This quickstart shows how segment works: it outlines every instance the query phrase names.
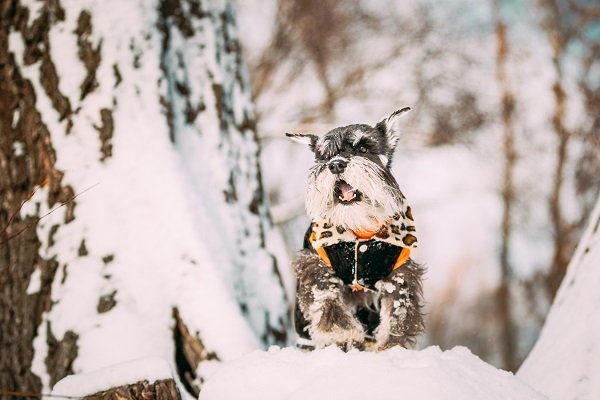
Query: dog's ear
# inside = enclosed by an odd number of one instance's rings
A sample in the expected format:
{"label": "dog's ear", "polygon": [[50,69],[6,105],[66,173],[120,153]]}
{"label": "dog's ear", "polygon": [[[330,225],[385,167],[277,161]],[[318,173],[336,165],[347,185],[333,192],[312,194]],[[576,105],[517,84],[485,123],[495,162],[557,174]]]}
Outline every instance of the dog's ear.
{"label": "dog's ear", "polygon": [[376,124],[375,128],[384,136],[388,150],[387,155],[390,161],[400,136],[400,130],[398,126],[399,117],[410,110],[410,107],[406,107],[392,113],[384,118]]}
{"label": "dog's ear", "polygon": [[311,150],[315,151],[314,150],[315,145],[318,139],[318,136],[311,134],[296,134],[286,133],[286,136],[295,141],[309,146]]}

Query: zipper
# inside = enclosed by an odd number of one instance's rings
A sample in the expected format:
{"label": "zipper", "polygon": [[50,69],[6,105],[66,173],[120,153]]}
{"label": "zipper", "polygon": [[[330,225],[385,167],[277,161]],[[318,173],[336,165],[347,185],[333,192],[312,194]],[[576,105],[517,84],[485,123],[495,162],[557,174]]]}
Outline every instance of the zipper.
{"label": "zipper", "polygon": [[353,280],[350,286],[353,291],[370,291],[375,292],[375,291],[362,285],[358,281],[358,258],[359,248],[363,243],[359,240],[355,241],[354,256],[354,263],[352,272],[353,276]]}
{"label": "zipper", "polygon": [[354,253],[354,259],[353,274],[354,278],[352,284],[354,286],[360,286],[358,282],[357,275],[358,275],[357,271],[358,267],[358,250],[360,243],[361,242],[357,240],[355,243]]}

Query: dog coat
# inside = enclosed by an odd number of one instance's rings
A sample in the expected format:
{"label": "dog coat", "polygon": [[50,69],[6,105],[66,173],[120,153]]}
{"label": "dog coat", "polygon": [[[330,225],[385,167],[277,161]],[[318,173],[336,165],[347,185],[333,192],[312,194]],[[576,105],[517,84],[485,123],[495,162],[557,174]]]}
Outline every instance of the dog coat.
{"label": "dog coat", "polygon": [[376,232],[366,231],[353,231],[339,226],[335,226],[326,220],[314,220],[306,234],[305,241],[305,248],[312,248],[320,257],[326,265],[334,269],[336,276],[355,290],[373,289],[376,282],[384,278],[407,261],[410,255],[410,250],[417,247],[416,231],[410,207],[406,205],[404,212],[398,213],[392,217]]}

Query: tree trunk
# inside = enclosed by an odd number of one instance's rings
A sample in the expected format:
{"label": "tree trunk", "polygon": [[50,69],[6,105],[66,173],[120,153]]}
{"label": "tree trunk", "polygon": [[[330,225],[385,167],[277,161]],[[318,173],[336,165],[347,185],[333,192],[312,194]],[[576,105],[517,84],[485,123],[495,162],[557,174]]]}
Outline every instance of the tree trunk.
{"label": "tree trunk", "polygon": [[552,118],[552,127],[556,136],[557,145],[552,187],[549,200],[549,213],[552,224],[553,242],[553,254],[549,272],[546,278],[546,288],[549,298],[553,299],[565,274],[568,262],[575,246],[574,226],[567,221],[564,215],[562,198],[565,184],[564,177],[569,160],[568,153],[568,147],[573,136],[572,132],[566,127],[566,118],[567,94],[564,87],[562,65],[566,46],[572,32],[567,32],[561,25],[559,4],[554,0],[539,0],[540,7],[545,14],[540,26],[545,32],[552,49],[552,63],[555,75],[555,80],[552,87],[554,102],[554,108]]}
{"label": "tree trunk", "polygon": [[[278,252],[263,194],[254,121],[247,78],[235,32],[235,21],[231,4],[206,0],[150,0],[142,4],[114,1],[50,0],[30,3],[11,0],[0,1],[0,389],[41,392],[49,390],[61,377],[74,372],[85,372],[130,359],[158,354],[174,364],[185,378],[200,388],[204,361],[227,360],[253,348],[286,341],[288,322],[285,284],[290,286]],[[184,349],[184,343],[205,352],[197,358]],[[186,340],[180,340],[185,327]]]}
{"label": "tree trunk", "polygon": [[515,200],[514,173],[516,161],[515,137],[513,116],[515,105],[515,99],[509,84],[506,68],[508,56],[508,40],[505,25],[501,16],[500,0],[494,0],[493,4],[495,29],[497,45],[496,58],[496,79],[502,95],[502,106],[501,113],[503,132],[503,153],[504,159],[502,189],[502,202],[503,206],[502,215],[500,260],[501,274],[500,286],[497,291],[497,296],[499,323],[501,333],[503,365],[505,369],[514,371],[517,366],[516,341],[517,334],[515,325],[512,316],[511,288],[512,280],[512,269],[510,261],[510,244],[513,227],[512,221],[513,207]]}

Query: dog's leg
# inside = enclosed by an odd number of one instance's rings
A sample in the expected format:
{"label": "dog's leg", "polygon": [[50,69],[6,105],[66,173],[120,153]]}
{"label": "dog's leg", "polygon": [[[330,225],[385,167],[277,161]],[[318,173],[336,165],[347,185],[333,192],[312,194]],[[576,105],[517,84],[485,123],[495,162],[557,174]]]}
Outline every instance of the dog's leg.
{"label": "dog's leg", "polygon": [[318,347],[324,347],[328,345],[335,344],[344,349],[354,346],[360,346],[364,340],[364,331],[362,325],[353,315],[350,309],[343,299],[343,295],[345,288],[341,280],[334,275],[333,270],[322,262],[318,255],[302,250],[294,263],[298,283],[297,304],[304,318],[308,323],[308,331],[314,344]]}
{"label": "dog's leg", "polygon": [[403,265],[394,271],[385,279],[377,283],[380,297],[380,323],[375,332],[375,337],[378,349],[383,350],[398,345],[406,348],[414,346],[417,336],[424,331],[423,316],[421,312],[422,302],[422,287],[421,278],[424,272],[424,268],[410,259]]}

